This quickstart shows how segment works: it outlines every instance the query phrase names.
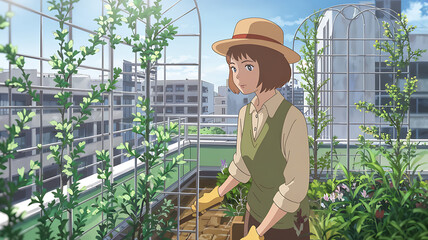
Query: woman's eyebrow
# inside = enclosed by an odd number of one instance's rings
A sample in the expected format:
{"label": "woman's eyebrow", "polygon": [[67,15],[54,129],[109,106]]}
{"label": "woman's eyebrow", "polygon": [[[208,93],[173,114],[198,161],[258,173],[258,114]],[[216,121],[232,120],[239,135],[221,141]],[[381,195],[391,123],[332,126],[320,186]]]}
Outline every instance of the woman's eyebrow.
{"label": "woman's eyebrow", "polygon": [[236,63],[230,62],[229,65],[234,64]]}
{"label": "woman's eyebrow", "polygon": [[251,62],[255,62],[250,60],[249,60],[245,60],[240,63]]}

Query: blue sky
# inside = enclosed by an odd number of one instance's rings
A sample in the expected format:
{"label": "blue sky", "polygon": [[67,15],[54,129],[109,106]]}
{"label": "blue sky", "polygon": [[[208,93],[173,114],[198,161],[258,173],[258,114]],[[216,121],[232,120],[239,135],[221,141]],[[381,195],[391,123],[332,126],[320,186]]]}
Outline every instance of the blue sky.
{"label": "blue sky", "polygon": [[[236,23],[243,18],[254,17],[262,17],[273,21],[283,28],[285,36],[285,45],[291,48],[293,37],[297,28],[302,21],[316,10],[323,9],[337,5],[352,3],[360,3],[360,1],[344,0],[302,0],[298,1],[278,0],[197,0],[201,14],[202,28],[202,80],[214,83],[216,92],[218,86],[225,85],[228,73],[228,69],[224,58],[212,51],[211,46],[215,41],[231,38]],[[27,11],[13,7],[12,9],[15,13],[13,20],[12,43],[18,47],[20,53],[38,56],[40,51],[39,30],[39,17]],[[167,50],[167,62],[180,62],[193,63],[197,62],[197,38],[187,37],[177,37],[170,45]],[[402,12],[408,15],[410,24],[418,25],[417,33],[428,33],[428,2],[419,0],[402,0]],[[83,25],[89,29],[93,29],[97,27],[93,19],[101,14],[100,5],[100,0],[82,0],[75,6],[76,11],[73,22],[79,25]],[[44,30],[43,39],[43,54],[45,58],[55,52],[56,43],[51,33],[58,25],[52,20],[45,20],[43,26]],[[167,68],[167,79],[197,79],[197,67],[191,67],[180,66]],[[176,22],[180,33],[198,33],[196,10]],[[165,15],[174,19],[194,7],[193,0],[183,0]],[[121,59],[133,60],[134,58],[129,47],[120,46],[115,54],[115,66],[121,66]],[[75,46],[87,45],[87,33],[76,30],[73,34],[75,41]],[[19,3],[30,7],[39,10],[38,1],[30,0],[15,0]],[[88,59],[87,65],[101,67],[101,54]],[[38,61],[27,59],[27,68],[38,68]],[[7,31],[0,31],[0,43],[7,43]],[[93,77],[100,76],[98,71],[82,70],[79,72],[89,74]],[[166,0],[162,2],[165,9],[174,4],[177,0]],[[124,36],[130,33],[123,27],[118,30],[120,35]],[[0,0],[0,9],[7,10],[7,4]],[[6,68],[4,57],[0,57],[0,67]],[[158,78],[163,79],[163,69],[159,68]],[[47,3],[43,7],[43,12],[54,15],[47,11]],[[49,68],[47,62],[44,66],[45,73]],[[365,1],[362,3],[369,3],[372,1]],[[30,38],[26,36],[35,36]]]}

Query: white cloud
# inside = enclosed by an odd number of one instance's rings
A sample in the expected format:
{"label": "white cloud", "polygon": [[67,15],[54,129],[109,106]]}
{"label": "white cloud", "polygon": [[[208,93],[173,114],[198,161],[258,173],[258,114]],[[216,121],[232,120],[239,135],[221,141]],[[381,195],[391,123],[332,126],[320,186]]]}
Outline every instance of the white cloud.
{"label": "white cloud", "polygon": [[287,42],[292,42],[294,38],[294,34],[285,34],[285,39],[283,39]]}
{"label": "white cloud", "polygon": [[416,30],[414,31],[417,33],[428,33],[428,16],[427,12],[428,8],[428,3],[418,2],[410,2],[410,4],[409,8],[405,9],[402,13],[406,15],[408,19],[409,23],[409,24],[417,26]]}
{"label": "white cloud", "polygon": [[300,18],[296,20],[293,21],[283,20],[281,16],[277,16],[273,18],[268,19],[275,23],[279,25],[281,27],[288,26],[299,25],[303,22],[304,18]]}

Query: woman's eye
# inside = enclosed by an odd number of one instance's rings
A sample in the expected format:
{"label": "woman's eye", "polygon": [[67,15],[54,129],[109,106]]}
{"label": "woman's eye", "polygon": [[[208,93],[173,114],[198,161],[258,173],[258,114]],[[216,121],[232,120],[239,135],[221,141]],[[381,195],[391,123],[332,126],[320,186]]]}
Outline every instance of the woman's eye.
{"label": "woman's eye", "polygon": [[248,71],[252,71],[254,68],[255,67],[251,65],[247,65],[245,66]]}
{"label": "woman's eye", "polygon": [[231,67],[232,71],[235,72],[236,72],[236,68],[235,67]]}

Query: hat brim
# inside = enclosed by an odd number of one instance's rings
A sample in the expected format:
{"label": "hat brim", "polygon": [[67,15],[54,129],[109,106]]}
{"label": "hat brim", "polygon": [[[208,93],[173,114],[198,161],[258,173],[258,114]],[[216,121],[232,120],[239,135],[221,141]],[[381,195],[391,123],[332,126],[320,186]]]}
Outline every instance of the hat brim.
{"label": "hat brim", "polygon": [[253,45],[257,45],[267,47],[275,50],[283,54],[284,56],[290,64],[298,62],[301,58],[299,54],[284,45],[264,40],[254,39],[229,39],[225,40],[221,40],[216,42],[212,44],[212,49],[217,53],[223,56],[225,56],[230,47],[238,45],[249,44]]}

